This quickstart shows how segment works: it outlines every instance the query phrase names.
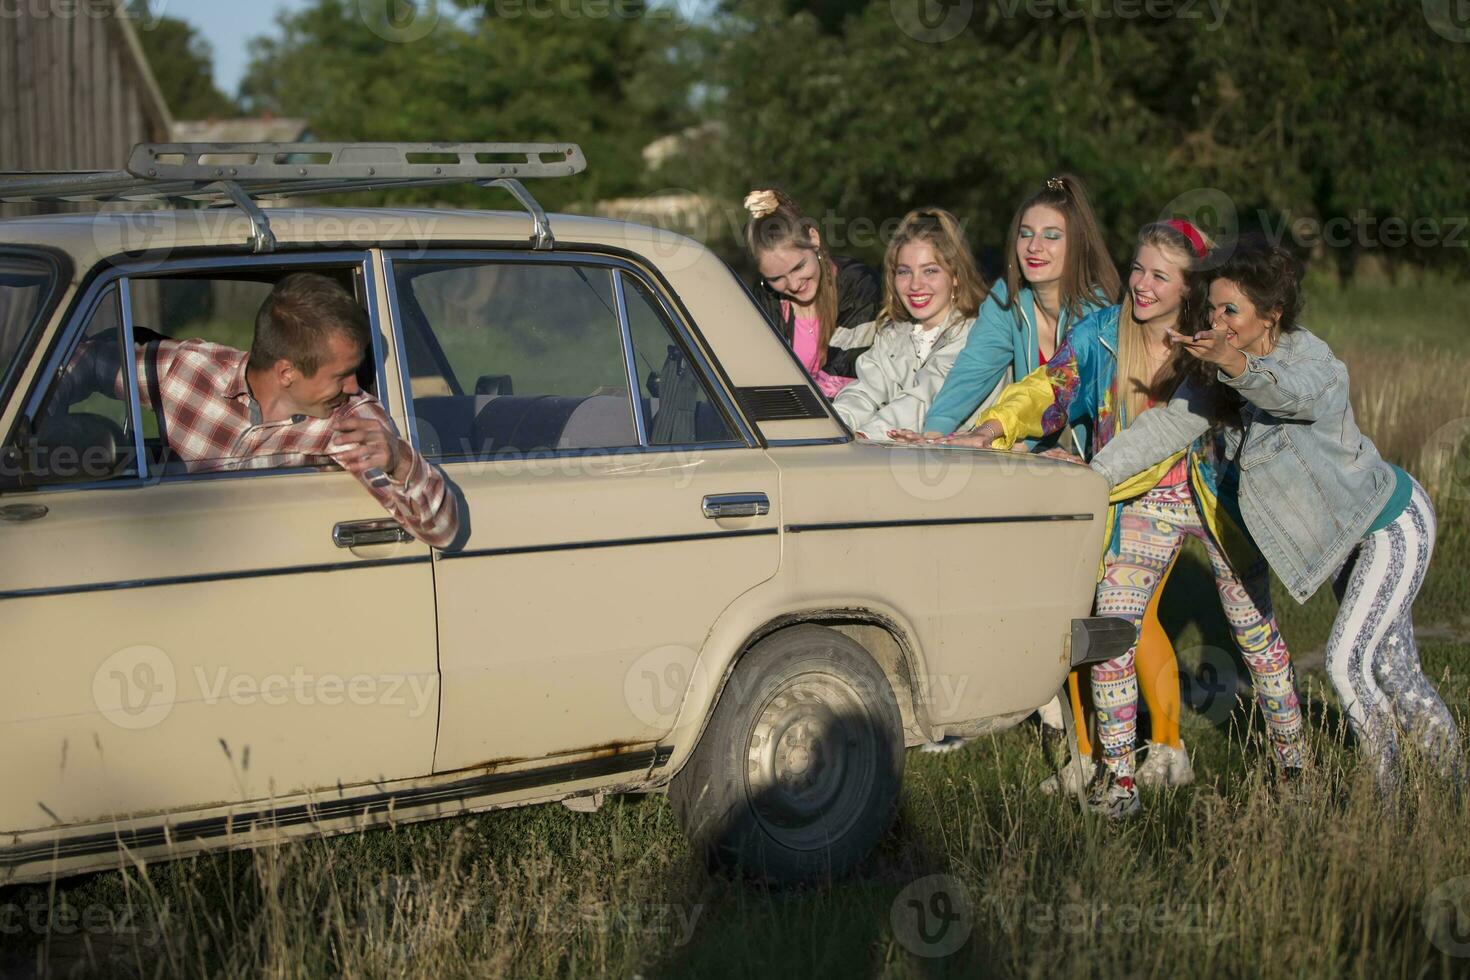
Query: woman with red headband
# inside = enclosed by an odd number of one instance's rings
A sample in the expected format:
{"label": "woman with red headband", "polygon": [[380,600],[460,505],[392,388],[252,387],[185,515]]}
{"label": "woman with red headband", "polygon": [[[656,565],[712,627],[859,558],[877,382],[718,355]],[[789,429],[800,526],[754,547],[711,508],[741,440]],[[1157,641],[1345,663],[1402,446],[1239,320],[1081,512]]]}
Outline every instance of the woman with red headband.
{"label": "woman with red headband", "polygon": [[[1212,244],[1190,223],[1177,220],[1145,226],[1140,233],[1123,303],[1095,313],[1076,325],[1049,362],[1005,390],[991,408],[978,414],[974,431],[942,440],[961,445],[1007,448],[1018,440],[1040,438],[1080,423],[1089,423],[1093,455],[1149,408],[1167,401],[1185,377],[1186,357],[1170,346],[1169,332],[1189,332],[1206,300],[1200,268]],[[1272,613],[1265,561],[1219,499],[1215,440],[1203,436],[1188,448],[1113,489],[1105,554],[1097,594],[1097,614],[1140,622],[1154,592],[1188,534],[1203,540],[1235,640],[1250,671],[1278,764],[1288,778],[1303,766],[1301,714],[1287,651]],[[1092,669],[1093,696],[1105,766],[1091,783],[1089,805],[1113,817],[1128,816],[1139,809],[1133,761],[1138,695],[1134,649]]]}

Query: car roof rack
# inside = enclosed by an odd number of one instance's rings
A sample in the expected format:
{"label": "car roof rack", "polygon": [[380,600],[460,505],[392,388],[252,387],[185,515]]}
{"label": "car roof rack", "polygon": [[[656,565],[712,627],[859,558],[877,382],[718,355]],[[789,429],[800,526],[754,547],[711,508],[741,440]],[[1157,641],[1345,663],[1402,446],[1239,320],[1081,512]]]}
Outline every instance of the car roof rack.
{"label": "car roof rack", "polygon": [[257,253],[274,251],[276,239],[258,202],[263,199],[468,183],[507,190],[533,219],[532,247],[549,251],[555,245],[545,212],[520,179],[570,176],[584,171],[587,163],[579,146],[571,143],[142,143],[134,146],[125,171],[0,172],[0,203],[106,202],[117,201],[174,205],[184,202],[239,207],[251,221],[250,247]]}

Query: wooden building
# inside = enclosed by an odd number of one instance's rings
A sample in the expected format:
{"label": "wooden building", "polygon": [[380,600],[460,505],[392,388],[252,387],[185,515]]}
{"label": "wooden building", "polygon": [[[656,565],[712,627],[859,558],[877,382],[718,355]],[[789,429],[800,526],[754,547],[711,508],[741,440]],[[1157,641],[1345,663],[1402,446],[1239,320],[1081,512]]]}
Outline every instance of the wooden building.
{"label": "wooden building", "polygon": [[123,0],[66,0],[62,2],[30,2],[14,4],[0,12],[0,171],[122,169],[132,146],[140,142],[169,140],[172,124],[169,111],[148,64]]}

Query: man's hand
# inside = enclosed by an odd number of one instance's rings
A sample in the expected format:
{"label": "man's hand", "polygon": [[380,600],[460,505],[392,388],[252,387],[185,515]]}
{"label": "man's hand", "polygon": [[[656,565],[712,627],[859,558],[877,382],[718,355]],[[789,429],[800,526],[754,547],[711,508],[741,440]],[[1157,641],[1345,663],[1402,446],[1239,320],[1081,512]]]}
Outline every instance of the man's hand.
{"label": "man's hand", "polygon": [[1191,336],[1171,330],[1166,331],[1169,341],[1184,348],[1190,354],[1200,360],[1215,365],[1231,377],[1237,377],[1249,367],[1246,355],[1228,342],[1226,331],[1218,329],[1205,330]]}
{"label": "man's hand", "polygon": [[334,456],[344,467],[357,474],[376,467],[401,484],[405,482],[413,460],[407,445],[378,420],[361,416],[350,416],[339,423],[335,430],[333,443],[329,446]]}

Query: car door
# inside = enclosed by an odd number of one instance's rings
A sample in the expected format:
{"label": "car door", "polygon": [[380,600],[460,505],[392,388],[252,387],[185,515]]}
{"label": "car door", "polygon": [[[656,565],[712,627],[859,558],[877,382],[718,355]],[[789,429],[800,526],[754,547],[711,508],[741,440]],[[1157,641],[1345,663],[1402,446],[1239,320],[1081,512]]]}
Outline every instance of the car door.
{"label": "car door", "polygon": [[628,261],[595,255],[461,253],[390,257],[386,269],[418,447],[465,493],[470,531],[463,549],[437,554],[434,568],[444,689],[435,771],[590,751],[608,752],[656,739],[671,728],[697,652],[720,612],[737,596],[773,575],[779,563],[779,475],[718,384],[692,333],[653,277]]}
{"label": "car door", "polygon": [[257,800],[423,774],[431,767],[438,697],[430,554],[416,542],[341,549],[333,541],[336,525],[386,516],[352,476],[330,466],[193,475],[162,464],[153,414],[140,406],[136,391],[62,391],[63,368],[110,349],[116,364],[135,341],[158,334],[248,346],[256,309],[275,279],[309,267],[356,289],[378,323],[377,302],[365,252],[283,258],[195,260],[130,272],[125,266],[98,277],[74,305],[74,312],[51,339],[47,362],[16,413],[0,476],[0,626],[6,683],[1,686],[0,828],[11,831],[103,820],[122,815]]}

